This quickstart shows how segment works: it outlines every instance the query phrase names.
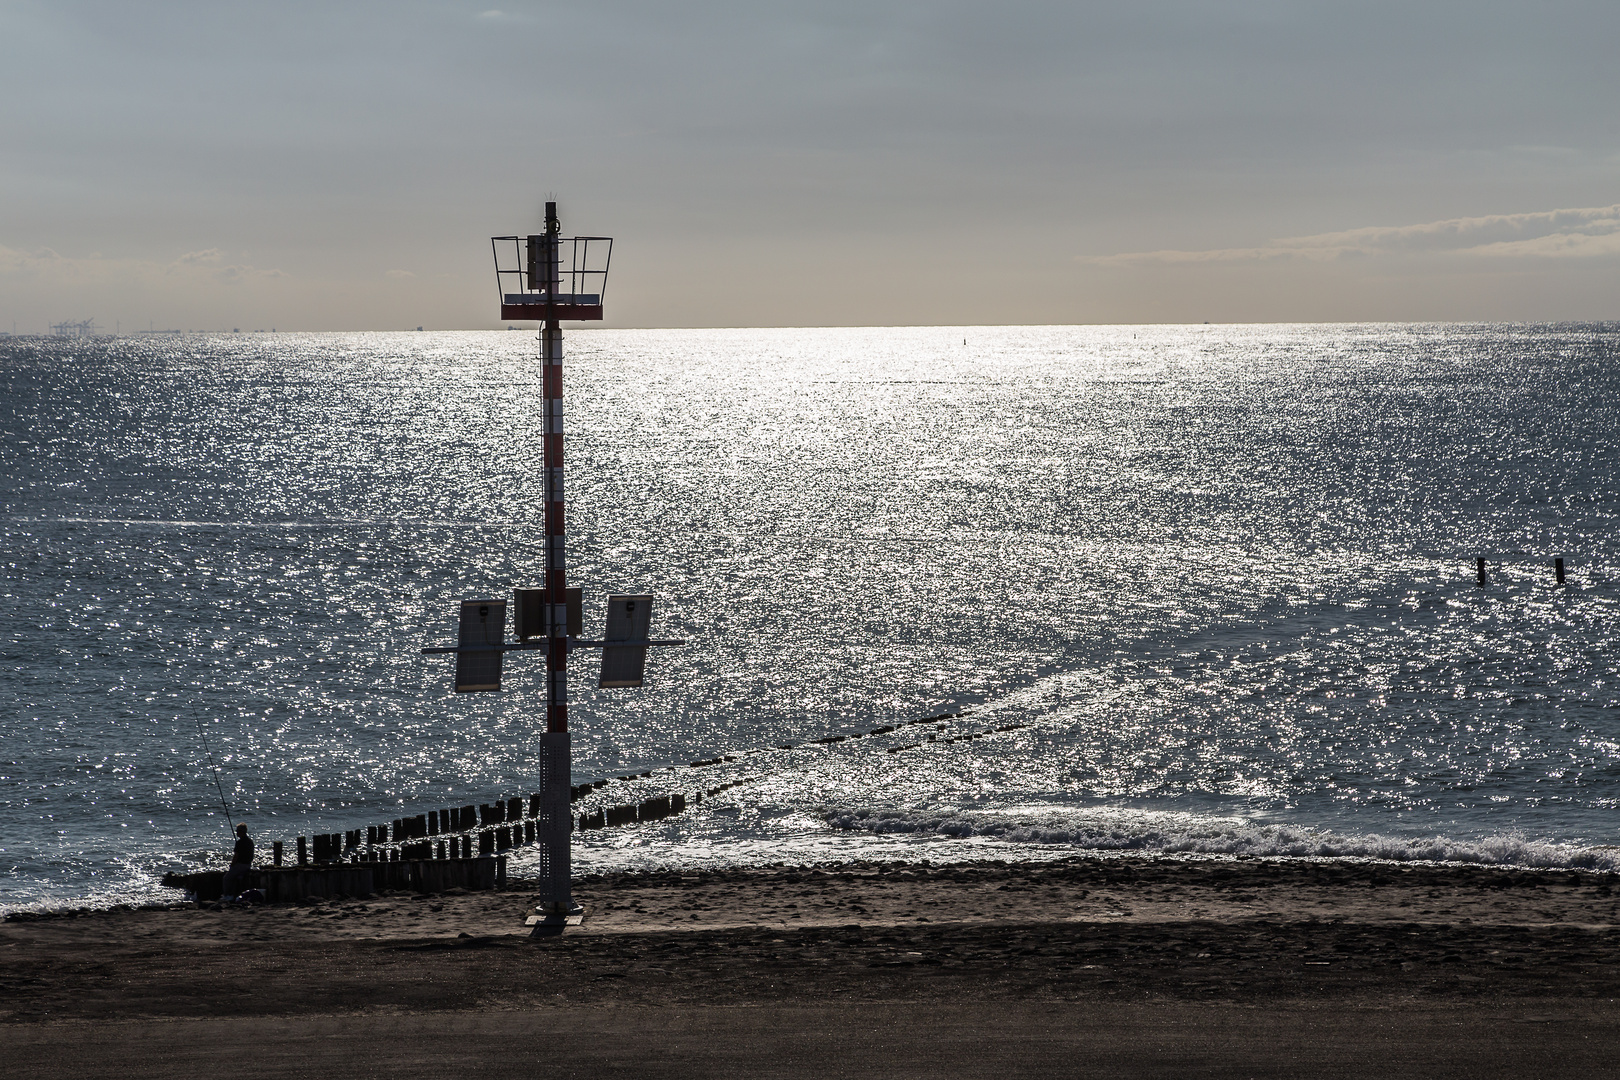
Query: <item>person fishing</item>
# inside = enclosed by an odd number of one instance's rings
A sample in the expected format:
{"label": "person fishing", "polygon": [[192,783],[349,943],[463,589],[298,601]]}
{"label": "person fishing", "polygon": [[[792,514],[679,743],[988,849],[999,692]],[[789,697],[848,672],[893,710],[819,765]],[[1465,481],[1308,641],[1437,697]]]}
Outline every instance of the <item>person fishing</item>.
{"label": "person fishing", "polygon": [[230,865],[225,876],[223,892],[226,897],[235,898],[245,891],[249,883],[249,875],[254,855],[254,845],[249,835],[247,825],[243,823],[235,826],[236,837]]}
{"label": "person fishing", "polygon": [[223,877],[222,896],[229,900],[236,900],[248,889],[255,846],[249,835],[246,824],[236,824],[232,819],[229,802],[226,798],[220,781],[218,769],[213,757],[200,711],[194,707],[194,715],[197,725],[199,736],[206,753],[212,778],[228,823],[232,825],[236,838],[229,867]]}

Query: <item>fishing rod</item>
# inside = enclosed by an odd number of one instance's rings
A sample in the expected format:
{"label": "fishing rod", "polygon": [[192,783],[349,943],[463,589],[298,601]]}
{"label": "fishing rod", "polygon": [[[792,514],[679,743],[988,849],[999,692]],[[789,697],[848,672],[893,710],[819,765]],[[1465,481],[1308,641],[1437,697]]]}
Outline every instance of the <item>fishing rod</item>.
{"label": "fishing rod", "polygon": [[220,782],[218,770],[212,755],[211,750],[202,721],[201,713],[194,699],[193,704],[193,711],[200,737],[205,749],[216,789],[219,795],[230,829],[234,833],[234,822]]}

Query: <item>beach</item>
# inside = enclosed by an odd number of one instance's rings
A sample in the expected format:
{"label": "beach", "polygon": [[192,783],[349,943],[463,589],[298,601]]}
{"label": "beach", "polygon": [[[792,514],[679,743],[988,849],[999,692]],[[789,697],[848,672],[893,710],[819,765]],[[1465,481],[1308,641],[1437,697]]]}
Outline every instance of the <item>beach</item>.
{"label": "beach", "polygon": [[376,897],[249,909],[181,904],[162,909],[13,914],[0,928],[0,1060],[8,1077],[172,1075],[201,1068],[238,1075],[429,1076],[476,1070],[479,1075],[678,1076],[1355,1076],[1611,1076],[1620,1035],[1620,907],[1615,874],[1346,861],[1077,857],[1053,863],[875,864],[602,875],[579,881],[585,923],[555,938],[532,940],[522,922],[538,897],[523,880],[496,892]]}

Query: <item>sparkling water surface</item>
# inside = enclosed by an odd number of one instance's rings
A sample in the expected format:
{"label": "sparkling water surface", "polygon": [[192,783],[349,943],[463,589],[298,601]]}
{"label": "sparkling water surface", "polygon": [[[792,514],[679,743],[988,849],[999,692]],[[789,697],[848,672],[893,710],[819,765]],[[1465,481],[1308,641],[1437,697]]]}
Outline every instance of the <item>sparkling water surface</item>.
{"label": "sparkling water surface", "polygon": [[[1375,325],[567,332],[569,576],[587,595],[587,634],[599,631],[607,592],[656,593],[655,633],[691,643],[654,654],[647,689],[595,690],[591,655],[575,654],[571,681],[576,781],[650,771],[652,778],[608,784],[587,806],[741,782],[682,818],[575,837],[581,869],[863,858],[1042,858],[1084,849],[1455,859],[1553,866],[1620,866],[1619,326]],[[0,340],[5,607],[0,612],[0,908],[156,898],[158,871],[222,860],[229,838],[203,744],[211,747],[232,812],[267,843],[533,791],[544,701],[535,657],[511,657],[502,694],[452,694],[449,661],[417,650],[452,638],[455,602],[541,580],[539,373],[530,332]],[[808,742],[892,725],[896,731],[834,744]],[[1475,585],[1475,557],[1489,559],[1490,586]],[[1566,559],[1567,586],[1553,587],[1553,557]]]}

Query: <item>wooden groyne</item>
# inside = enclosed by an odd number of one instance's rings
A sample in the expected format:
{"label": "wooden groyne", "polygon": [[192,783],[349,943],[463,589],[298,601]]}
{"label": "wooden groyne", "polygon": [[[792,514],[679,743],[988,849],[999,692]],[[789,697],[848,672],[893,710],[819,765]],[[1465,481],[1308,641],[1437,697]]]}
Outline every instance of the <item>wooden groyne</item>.
{"label": "wooden groyne", "polygon": [[[443,891],[450,888],[489,889],[504,881],[506,852],[538,842],[542,796],[536,793],[426,812],[336,833],[295,838],[296,865],[284,867],[285,845],[281,840],[271,843],[272,866],[255,868],[249,887],[260,890],[270,902],[294,902],[308,897],[369,895],[380,890]],[[705,789],[676,791],[641,800],[600,806],[571,818],[570,832],[663,821],[751,779],[740,778]],[[969,716],[966,710],[910,720],[869,730],[809,740],[804,746],[835,744],[862,738],[904,733],[913,725],[935,725]],[[934,734],[885,749],[889,754],[980,739],[1025,728],[1020,722],[942,736]],[[163,877],[163,884],[189,890],[201,900],[217,900],[222,893],[224,870]],[[656,779],[650,771],[592,781],[571,788],[571,802],[585,799],[611,783]],[[738,753],[689,762],[685,768],[698,769],[738,762]],[[757,754],[800,749],[788,744],[743,753]],[[670,766],[658,772],[667,774],[683,767]]]}
{"label": "wooden groyne", "polygon": [[[540,825],[540,794],[460,807],[441,809],[337,833],[297,837],[295,847],[299,867],[345,865],[391,866],[403,862],[437,863],[472,860],[501,854],[537,842]],[[675,792],[582,815],[570,822],[570,831],[661,820],[686,811],[687,794]],[[575,802],[608,782],[599,781],[574,787],[571,795]],[[272,845],[273,866],[281,867],[285,847],[279,840]],[[733,786],[729,783],[713,790],[710,795]]]}
{"label": "wooden groyne", "polygon": [[[379,891],[411,891],[421,893],[437,893],[459,888],[471,891],[495,889],[505,884],[507,858],[503,857],[447,860],[405,860],[373,863],[341,864],[320,867],[256,868],[248,871],[245,888],[259,890],[267,903],[294,903],[309,898],[366,898]],[[200,902],[219,901],[223,895],[225,871],[214,870],[187,874],[165,874],[162,885],[187,890]]]}

